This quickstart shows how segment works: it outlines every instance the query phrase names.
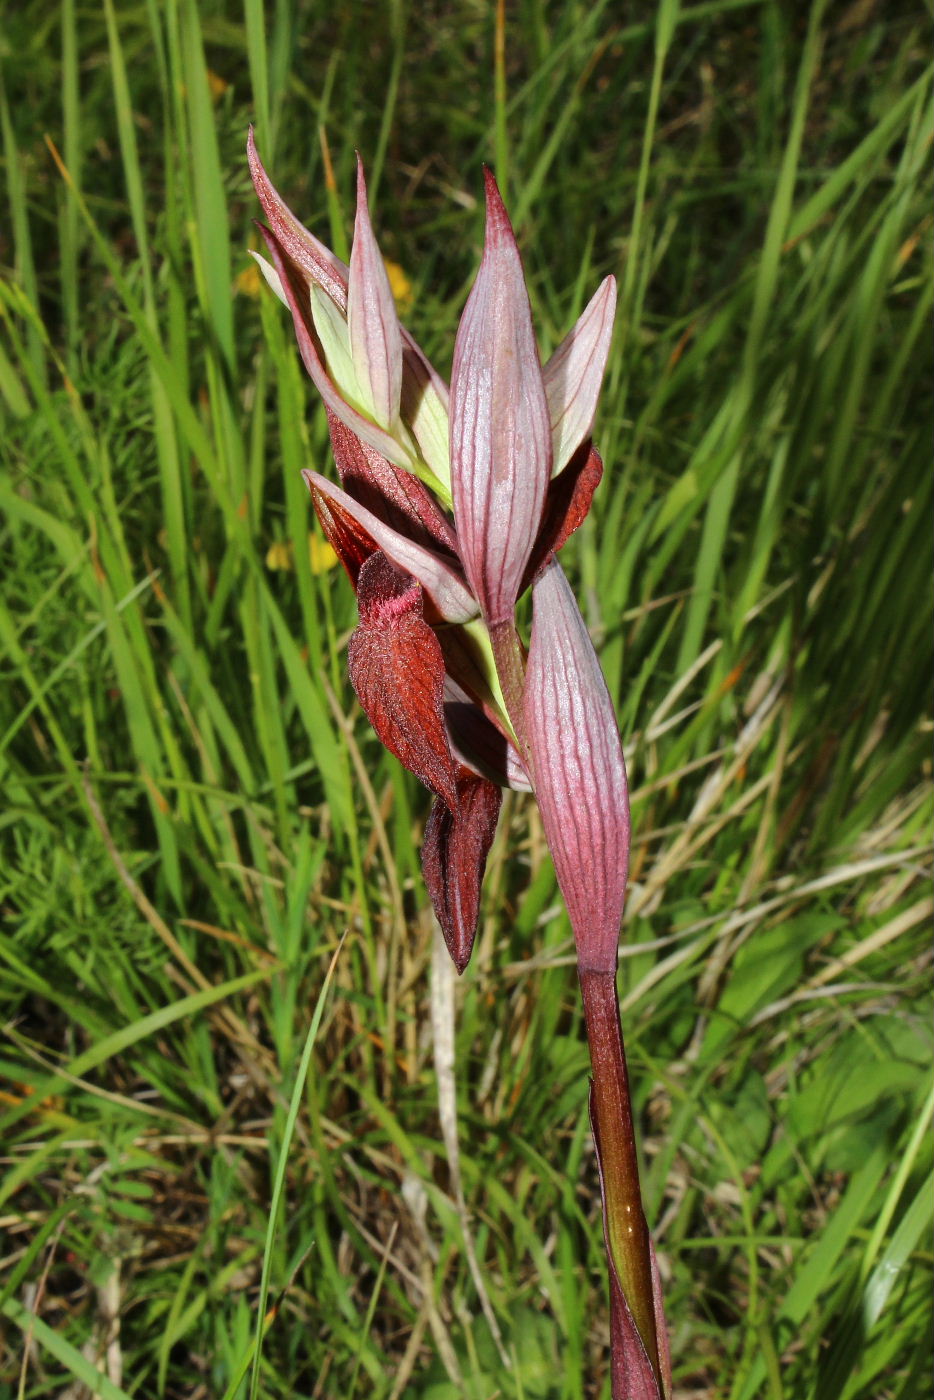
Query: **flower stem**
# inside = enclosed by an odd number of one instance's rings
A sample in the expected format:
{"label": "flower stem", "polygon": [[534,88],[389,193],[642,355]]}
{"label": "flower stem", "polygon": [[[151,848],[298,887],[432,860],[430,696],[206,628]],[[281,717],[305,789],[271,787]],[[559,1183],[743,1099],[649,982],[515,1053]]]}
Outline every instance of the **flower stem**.
{"label": "flower stem", "polygon": [[510,620],[492,625],[488,630],[496,669],[509,720],[516,738],[522,758],[531,773],[529,748],[525,730],[523,699],[525,682],[526,656],[514,623]]}
{"label": "flower stem", "polygon": [[663,1393],[653,1293],[649,1234],[642,1206],[633,1118],[614,971],[578,967],[593,1074],[591,1109],[603,1187],[605,1231],[610,1260],[659,1385],[659,1394]]}

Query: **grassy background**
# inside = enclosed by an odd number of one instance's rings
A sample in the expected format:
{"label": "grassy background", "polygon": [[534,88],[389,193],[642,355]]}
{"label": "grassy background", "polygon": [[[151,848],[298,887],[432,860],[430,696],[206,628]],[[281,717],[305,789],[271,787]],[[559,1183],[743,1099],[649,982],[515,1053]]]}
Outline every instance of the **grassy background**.
{"label": "grassy background", "polygon": [[[481,161],[494,164],[520,233],[543,352],[555,345],[606,271],[620,278],[622,306],[597,435],[608,469],[590,521],[564,552],[616,696],[634,786],[635,864],[620,978],[643,1145],[647,1205],[661,1259],[681,1397],[921,1397],[929,1384],[930,1164],[930,282],[930,29],[911,4],[711,0],[691,6],[515,0],[498,46],[494,7],[486,3],[366,4],[22,1],[1,20],[0,655],[0,1397],[607,1397],[604,1256],[570,936],[535,811],[511,797],[493,850],[478,947],[457,992],[456,1099],[469,1224],[509,1368],[483,1320],[441,1129],[430,1016],[432,935],[416,858],[428,797],[378,746],[348,690],[342,653],[355,617],[351,589],[315,546],[300,467],[328,463],[325,417],[303,377],[283,312],[257,285],[246,252],[256,211],[243,156],[248,121],[288,202],[340,251],[351,228],[353,148],[364,154],[382,247],[409,279],[406,320],[444,373],[482,236]],[[261,1280],[269,1289],[261,1361],[253,1366]]]}

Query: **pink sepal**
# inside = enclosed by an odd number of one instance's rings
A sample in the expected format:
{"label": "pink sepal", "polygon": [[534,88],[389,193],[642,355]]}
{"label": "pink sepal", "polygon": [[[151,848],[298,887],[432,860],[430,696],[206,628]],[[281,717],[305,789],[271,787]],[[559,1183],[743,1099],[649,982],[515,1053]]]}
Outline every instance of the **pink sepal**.
{"label": "pink sepal", "polygon": [[487,214],[486,239],[480,269],[461,318],[455,345],[450,396],[451,477],[456,527],[464,568],[489,626],[511,620],[524,572],[539,528],[552,462],[551,427],[520,256],[510,222],[492,175],[486,171]]}
{"label": "pink sepal", "polygon": [[412,575],[423,587],[439,618],[452,622],[465,622],[477,614],[477,605],[456,566],[431,550],[395,530],[340,488],[318,473],[304,469],[302,474],[309,489],[335,503],[361,527],[401,572]]}
{"label": "pink sepal", "polygon": [[352,359],[357,379],[369,402],[364,405],[383,428],[391,429],[399,415],[402,381],[402,336],[388,276],[370,221],[363,165],[358,156],[356,217],[348,280],[347,318]]}
{"label": "pink sepal", "polygon": [[567,904],[582,967],[598,970],[615,970],[617,943],[626,887],[630,833],[627,779],[615,714],[597,656],[569,584],[557,560],[550,561],[533,585],[533,620],[524,694],[524,711],[534,787],[561,890]]}
{"label": "pink sepal", "polygon": [[575,325],[555,351],[543,369],[543,378],[550,416],[554,454],[553,473],[559,473],[591,431],[604,374],[611,341],[616,301],[616,280],[611,275],[601,284]]}
{"label": "pink sepal", "polygon": [[260,224],[259,230],[266,244],[288,300],[297,341],[304,365],[328,409],[364,441],[388,458],[398,460],[405,451],[396,440],[375,422],[366,417],[343,396],[329,375],[312,322],[310,302],[296,282],[296,277],[275,234]]}

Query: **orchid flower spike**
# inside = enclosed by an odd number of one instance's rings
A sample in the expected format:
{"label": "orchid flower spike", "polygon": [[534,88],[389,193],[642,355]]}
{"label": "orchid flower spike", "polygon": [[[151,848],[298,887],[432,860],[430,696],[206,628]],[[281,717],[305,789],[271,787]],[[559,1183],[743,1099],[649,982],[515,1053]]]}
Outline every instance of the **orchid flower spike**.
{"label": "orchid flower spike", "polygon": [[[383,743],[436,794],[422,858],[427,885],[455,963],[462,971],[470,957],[479,906],[479,889],[504,786],[531,789],[536,766],[547,789],[549,756],[539,737],[538,713],[522,701],[525,648],[514,633],[515,604],[585,518],[603,469],[589,437],[612,330],[615,283],[607,277],[567,338],[544,367],[540,364],[518,246],[493,175],[486,171],[486,237],[482,263],[457,334],[451,392],[398,319],[370,216],[362,161],[357,168],[357,207],[349,268],[301,224],[279,195],[262,165],[251,130],[247,158],[268,226],[260,227],[269,259],[255,255],[271,288],[289,308],[304,365],[325,403],[340,485],[315,472],[304,473],[316,512],[357,593],[361,624],[349,647],[350,676],[361,703]],[[532,639],[536,652],[546,624],[537,622]]]}
{"label": "orchid flower spike", "polygon": [[[247,157],[268,226],[260,226],[269,259],[256,255],[269,285],[290,310],[302,361],[325,404],[339,485],[317,472],[304,473],[321,527],[347,571],[356,594],[360,622],[348,645],[349,678],[382,743],[435,795],[421,856],[425,882],[452,958],[461,972],[471,956],[480,906],[481,884],[505,786],[534,791],[574,931],[595,1074],[592,1108],[604,1189],[614,1340],[613,1395],[656,1400],[671,1394],[654,1260],[641,1212],[633,1144],[621,1139],[613,1107],[627,1094],[615,988],[617,945],[627,879],[629,818],[626,772],[612,702],[582,616],[556,555],[586,517],[603,468],[590,436],[610,345],[616,297],[615,280],[606,277],[563,342],[543,366],[540,361],[519,248],[493,174],[486,170],[486,229],[482,260],[456,335],[450,392],[398,317],[368,209],[364,169],[358,160],[356,217],[349,268],[306,229],[281,199],[260,161],[251,130]],[[529,645],[518,635],[516,601],[531,587],[533,614]],[[616,1166],[629,1152],[636,1196],[621,1194]],[[597,1075],[598,1053],[613,1072]]]}

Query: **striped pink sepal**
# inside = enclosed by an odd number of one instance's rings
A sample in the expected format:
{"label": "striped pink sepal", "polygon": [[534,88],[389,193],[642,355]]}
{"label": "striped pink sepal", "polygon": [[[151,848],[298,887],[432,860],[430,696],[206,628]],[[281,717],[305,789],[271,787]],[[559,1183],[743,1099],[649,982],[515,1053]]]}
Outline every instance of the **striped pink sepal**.
{"label": "striped pink sepal", "polygon": [[390,430],[399,416],[402,384],[403,353],[401,331],[387,272],[377,244],[370,220],[365,179],[362,163],[358,156],[356,217],[349,272],[347,311],[350,345],[354,368],[368,411],[382,428]]}
{"label": "striped pink sepal", "polygon": [[550,561],[533,585],[533,620],[524,694],[524,711],[534,787],[559,882],[575,934],[581,967],[615,971],[619,929],[625,897],[630,833],[627,779],[615,714],[597,656],[569,584],[557,560]]}
{"label": "striped pink sepal", "polygon": [[423,587],[438,618],[451,622],[465,622],[476,616],[477,606],[456,564],[389,526],[384,521],[322,475],[305,469],[302,474],[317,503],[323,497],[331,510],[349,516],[401,572],[412,575]]}
{"label": "striped pink sepal", "polygon": [[551,425],[519,250],[493,175],[486,171],[487,217],[485,246],[480,268],[461,319],[455,344],[450,397],[451,477],[456,529],[465,570],[489,626],[510,620],[540,524],[552,463]]}

